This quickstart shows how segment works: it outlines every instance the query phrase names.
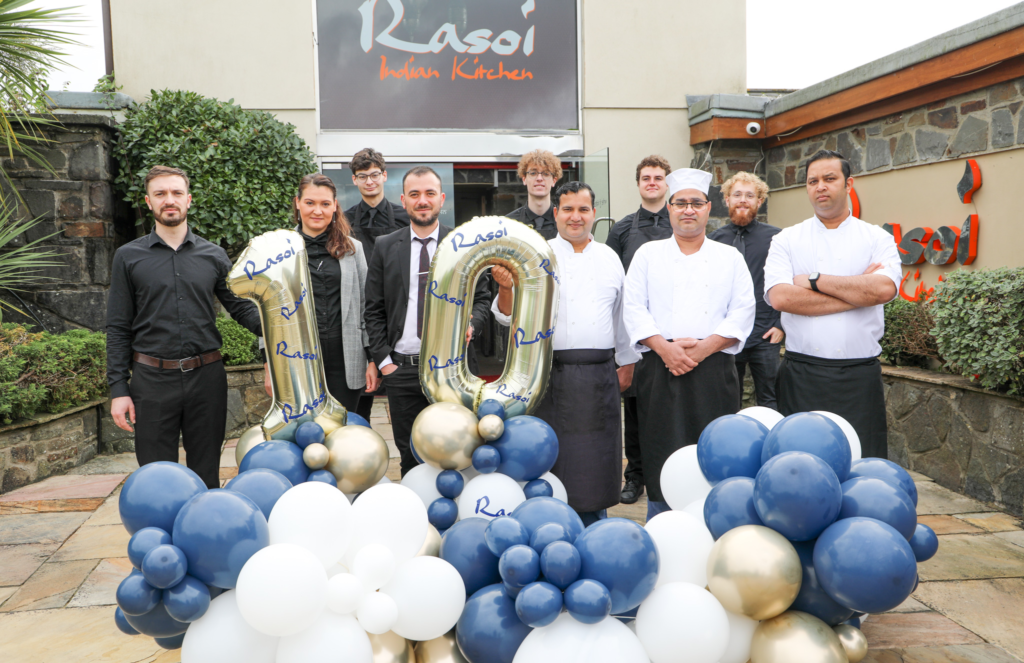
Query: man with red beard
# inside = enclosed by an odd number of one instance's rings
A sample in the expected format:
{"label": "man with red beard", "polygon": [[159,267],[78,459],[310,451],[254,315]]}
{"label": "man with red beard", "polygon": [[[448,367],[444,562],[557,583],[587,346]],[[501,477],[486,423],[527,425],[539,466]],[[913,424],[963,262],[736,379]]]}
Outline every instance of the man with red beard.
{"label": "man with red beard", "polygon": [[768,185],[755,175],[741,171],[722,184],[721,193],[728,207],[731,222],[708,235],[711,239],[735,247],[743,256],[752,277],[757,305],[754,327],[741,352],[734,357],[741,386],[748,363],[753,377],[757,405],[777,410],[775,387],[780,359],[779,344],[784,335],[780,322],[780,313],[771,307],[762,297],[764,285],[764,269],[772,239],[781,230],[757,220],[757,213],[765,201],[768,191]]}

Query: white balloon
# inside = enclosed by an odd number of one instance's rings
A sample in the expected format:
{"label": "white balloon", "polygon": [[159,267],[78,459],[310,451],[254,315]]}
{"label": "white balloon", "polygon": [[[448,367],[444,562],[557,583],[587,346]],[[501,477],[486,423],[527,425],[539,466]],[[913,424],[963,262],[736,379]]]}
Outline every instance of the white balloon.
{"label": "white balloon", "polygon": [[460,616],[465,605],[466,595],[465,585],[459,572],[449,563],[437,557],[425,556],[414,558],[399,566],[392,581],[380,590],[393,598],[398,607],[398,618],[391,630],[408,640],[425,641],[442,636],[454,627]]}
{"label": "white balloon", "polygon": [[701,587],[686,582],[676,582],[660,586],[640,605],[636,620],[636,632],[652,663],[717,663],[725,652],[729,642],[729,621],[725,610],[713,595]]}
{"label": "white balloon", "polygon": [[694,501],[706,497],[712,487],[707,481],[700,468],[697,458],[697,445],[693,444],[681,448],[676,451],[667,459],[662,468],[660,480],[663,497],[672,509],[681,510]]}
{"label": "white balloon", "polygon": [[347,663],[372,663],[373,659],[372,645],[367,635],[354,618],[325,612],[306,629],[297,634],[281,639],[278,649],[276,663],[304,663],[343,660]]}
{"label": "white balloon", "polygon": [[362,493],[353,505],[352,539],[342,561],[351,570],[356,554],[369,544],[378,543],[388,547],[394,555],[396,566],[414,557],[425,540],[428,526],[427,509],[414,491],[399,484],[391,483],[374,486]]}
{"label": "white balloon", "polygon": [[356,613],[360,626],[368,633],[380,635],[391,630],[398,618],[398,608],[394,599],[389,595],[379,592],[371,592],[363,600]]}
{"label": "white balloon", "polygon": [[688,504],[682,511],[689,514],[702,523],[704,523],[704,508],[707,496],[705,496]]}
{"label": "white balloon", "polygon": [[703,523],[684,511],[667,511],[657,515],[647,522],[645,528],[655,543],[659,552],[660,568],[656,587],[676,582],[688,582],[700,587],[707,586],[707,561],[715,540]]}
{"label": "white balloon", "polygon": [[857,432],[847,420],[839,415],[830,412],[822,411],[813,411],[830,419],[840,426],[847,438],[851,449],[852,462],[862,459],[862,450],[860,441]]}
{"label": "white balloon", "polygon": [[497,473],[491,473],[477,476],[465,486],[459,501],[459,519],[464,520],[473,517],[485,518],[489,520],[502,515],[509,515],[520,504],[526,500],[523,490],[515,480],[503,474]]}
{"label": "white balloon", "polygon": [[274,506],[269,520],[270,544],[294,544],[310,550],[318,557],[325,568],[330,567],[340,560],[348,545],[351,537],[352,506],[336,488],[326,483],[314,481],[299,484],[285,492]]}
{"label": "white balloon", "polygon": [[327,587],[327,607],[334,612],[341,615],[347,615],[356,611],[368,591],[361,579],[350,573],[341,573],[330,578]]}
{"label": "white balloon", "polygon": [[778,412],[770,408],[759,406],[753,406],[739,411],[738,414],[744,415],[755,419],[763,424],[770,430],[785,417]]}
{"label": "white balloon", "polygon": [[726,614],[730,625],[729,641],[726,651],[721,657],[719,663],[746,663],[750,659],[752,639],[755,630],[759,622],[742,615],[735,614],[727,611]]}
{"label": "white balloon", "polygon": [[319,616],[326,604],[328,579],[323,564],[314,554],[305,548],[292,544],[277,544],[261,549],[246,562],[239,576],[236,591],[239,609],[247,622],[255,629],[268,635],[283,637],[300,632]]}
{"label": "white balloon", "polygon": [[352,573],[360,579],[368,589],[375,591],[387,583],[393,575],[395,570],[395,560],[394,555],[389,548],[381,544],[369,544],[356,554],[353,562]]}
{"label": "white balloon", "polygon": [[274,663],[279,639],[259,632],[247,623],[238,608],[235,591],[229,590],[214,598],[204,616],[191,623],[186,631],[181,653],[182,661],[189,663]]}
{"label": "white balloon", "polygon": [[433,501],[442,497],[436,488],[436,479],[442,470],[425,463],[411,469],[401,480],[402,485],[414,491],[424,503],[425,508],[429,508]]}
{"label": "white balloon", "polygon": [[332,565],[326,569],[327,575],[329,579],[337,575],[345,573],[349,573],[349,569],[345,565],[338,563]]}
{"label": "white balloon", "polygon": [[560,663],[648,663],[648,658],[641,643],[630,628],[613,617],[608,617],[596,624],[584,624],[571,617],[567,612],[563,612],[555,621],[548,626],[532,630],[521,644],[514,657],[513,663],[536,663],[542,661],[556,661]]}

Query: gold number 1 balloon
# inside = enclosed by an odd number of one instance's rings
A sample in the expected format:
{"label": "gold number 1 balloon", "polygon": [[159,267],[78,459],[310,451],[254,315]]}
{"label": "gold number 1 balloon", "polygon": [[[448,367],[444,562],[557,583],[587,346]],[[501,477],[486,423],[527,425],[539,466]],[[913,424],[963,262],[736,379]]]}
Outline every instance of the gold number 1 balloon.
{"label": "gold number 1 balloon", "polygon": [[240,297],[252,300],[260,310],[273,391],[273,404],[261,423],[267,439],[293,439],[295,429],[302,422],[316,420],[328,434],[346,424],[347,410],[327,392],[304,241],[299,233],[287,230],[275,230],[253,238],[232,267],[227,280],[229,289]]}

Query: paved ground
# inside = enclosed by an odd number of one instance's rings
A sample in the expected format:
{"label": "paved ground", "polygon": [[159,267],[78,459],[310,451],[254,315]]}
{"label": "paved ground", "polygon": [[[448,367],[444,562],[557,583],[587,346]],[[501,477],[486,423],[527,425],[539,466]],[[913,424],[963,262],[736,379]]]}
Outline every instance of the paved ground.
{"label": "paved ground", "polygon": [[[121,483],[137,466],[132,454],[98,457],[72,472],[0,496],[0,663],[93,663],[178,663],[179,651],[162,651],[150,638],[125,636],[116,630],[113,619],[115,588],[131,567],[124,555],[128,537],[118,517],[117,500]],[[921,583],[911,599],[891,613],[870,616],[863,628],[872,648],[866,661],[877,663],[1020,663],[1024,658],[1024,531],[1017,519],[937,485],[925,476],[914,474],[920,494],[919,520],[934,528],[941,541],[938,555],[920,567]],[[376,404],[370,424],[387,438],[394,459],[397,455],[384,402]],[[644,522],[647,502],[642,498],[636,505],[612,508],[611,514]],[[229,441],[222,458],[221,480],[235,476],[234,441]],[[398,480],[398,462],[393,459],[387,476]]]}

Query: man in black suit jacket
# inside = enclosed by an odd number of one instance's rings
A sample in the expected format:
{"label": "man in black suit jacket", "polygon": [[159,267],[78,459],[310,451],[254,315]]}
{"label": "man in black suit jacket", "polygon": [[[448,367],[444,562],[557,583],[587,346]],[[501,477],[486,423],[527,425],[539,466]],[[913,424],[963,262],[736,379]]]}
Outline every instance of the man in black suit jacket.
{"label": "man in black suit jacket", "polygon": [[[439,224],[438,219],[444,200],[440,178],[432,168],[422,166],[411,169],[404,177],[402,201],[412,225],[379,238],[369,263],[365,291],[365,321],[372,358],[383,375],[389,402],[395,443],[401,455],[402,476],[418,464],[410,449],[410,433],[415,418],[429,403],[420,386],[418,364],[422,330],[422,313],[430,261],[440,241],[452,230]],[[473,300],[473,314],[467,336],[467,344],[475,329],[482,329],[491,300],[484,279],[478,279]],[[472,371],[475,358],[470,345],[466,361]]]}
{"label": "man in black suit jacket", "polygon": [[377,239],[409,225],[409,219],[405,209],[384,198],[384,188],[388,175],[385,161],[381,153],[371,148],[365,148],[355,154],[349,164],[353,183],[359,190],[362,198],[360,202],[343,212],[351,227],[353,236],[362,243],[367,262],[371,260]]}

